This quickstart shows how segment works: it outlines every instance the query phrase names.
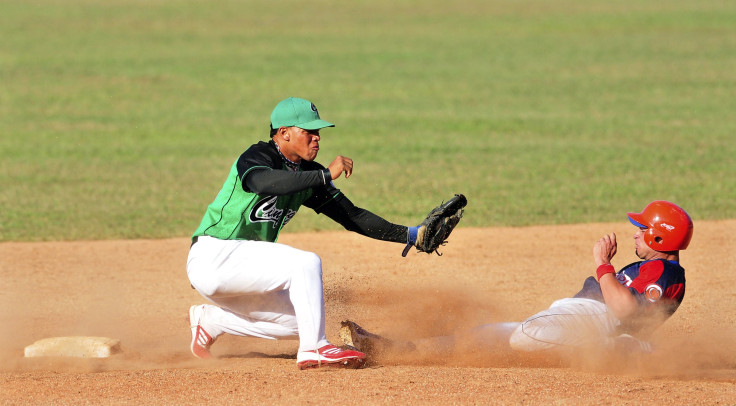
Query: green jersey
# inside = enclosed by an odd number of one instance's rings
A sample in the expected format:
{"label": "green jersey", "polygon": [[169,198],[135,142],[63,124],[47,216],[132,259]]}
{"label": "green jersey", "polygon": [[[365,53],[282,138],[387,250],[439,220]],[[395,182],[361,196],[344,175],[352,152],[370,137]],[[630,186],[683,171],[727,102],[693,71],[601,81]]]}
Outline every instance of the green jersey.
{"label": "green jersey", "polygon": [[259,194],[249,190],[245,182],[246,176],[254,170],[277,170],[320,171],[326,168],[315,162],[302,161],[298,167],[289,168],[274,143],[270,141],[257,143],[244,152],[233,164],[223,186],[213,202],[209,205],[199,226],[192,237],[196,237],[206,235],[225,240],[251,240],[275,242],[281,230],[296,213],[302,205],[312,208],[319,213],[319,209],[341,193],[330,183],[312,186],[308,185],[296,192],[280,195]]}

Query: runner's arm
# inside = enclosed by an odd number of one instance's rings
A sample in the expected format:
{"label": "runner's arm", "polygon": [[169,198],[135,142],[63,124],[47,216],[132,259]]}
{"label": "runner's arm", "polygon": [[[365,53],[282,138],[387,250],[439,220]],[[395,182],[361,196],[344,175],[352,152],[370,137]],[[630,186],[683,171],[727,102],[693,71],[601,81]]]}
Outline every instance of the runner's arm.
{"label": "runner's arm", "polygon": [[639,304],[634,294],[625,286],[618,281],[614,273],[607,273],[599,279],[601,289],[606,306],[611,310],[616,318],[622,321],[628,320],[636,316],[639,311]]}

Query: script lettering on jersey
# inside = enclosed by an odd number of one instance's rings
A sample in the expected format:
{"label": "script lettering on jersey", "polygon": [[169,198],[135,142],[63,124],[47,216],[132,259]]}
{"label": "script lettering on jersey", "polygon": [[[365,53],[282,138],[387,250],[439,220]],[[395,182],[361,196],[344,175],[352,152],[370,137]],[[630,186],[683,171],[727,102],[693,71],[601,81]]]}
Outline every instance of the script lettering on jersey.
{"label": "script lettering on jersey", "polygon": [[[276,206],[277,196],[274,196],[268,197],[260,201],[254,206],[249,215],[249,219],[251,223],[260,222],[272,222],[273,228],[277,227],[284,211],[283,209],[278,209]],[[289,209],[285,215],[283,225],[284,225],[297,213],[294,211]]]}
{"label": "script lettering on jersey", "polygon": [[290,209],[289,209],[285,217],[283,222],[283,226],[285,226],[294,216],[297,212]]}
{"label": "script lettering on jersey", "polygon": [[628,287],[629,286],[631,285],[633,281],[629,276],[622,272],[621,272],[616,275],[617,280],[620,284]]}

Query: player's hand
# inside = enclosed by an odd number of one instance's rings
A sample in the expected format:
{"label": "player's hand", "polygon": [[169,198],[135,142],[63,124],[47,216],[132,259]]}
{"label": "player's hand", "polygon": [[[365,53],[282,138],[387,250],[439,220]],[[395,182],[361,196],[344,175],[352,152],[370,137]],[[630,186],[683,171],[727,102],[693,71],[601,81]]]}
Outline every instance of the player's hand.
{"label": "player's hand", "polygon": [[615,255],[617,251],[617,246],[616,237],[615,233],[611,233],[603,236],[595,245],[593,249],[593,255],[597,266],[604,264],[610,264],[611,260]]}
{"label": "player's hand", "polygon": [[342,173],[345,173],[345,177],[349,178],[352,173],[353,169],[353,160],[347,157],[342,156],[338,155],[329,166],[328,168],[331,174],[332,180],[339,178]]}

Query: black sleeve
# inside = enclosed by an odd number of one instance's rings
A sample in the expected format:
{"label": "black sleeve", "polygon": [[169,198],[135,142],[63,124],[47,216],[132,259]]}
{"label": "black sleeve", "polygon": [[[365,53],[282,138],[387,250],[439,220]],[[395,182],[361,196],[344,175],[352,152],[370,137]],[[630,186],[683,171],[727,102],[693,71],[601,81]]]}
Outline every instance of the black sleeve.
{"label": "black sleeve", "polygon": [[352,202],[341,193],[318,210],[333,220],[340,224],[346,229],[374,239],[402,243],[407,243],[408,231],[406,226],[394,224],[367,210],[354,206]]}
{"label": "black sleeve", "polygon": [[326,185],[331,179],[330,175],[325,174],[324,170],[318,170],[294,172],[283,170],[276,170],[264,168],[254,168],[245,175],[244,184],[248,190],[258,194],[264,194],[280,196],[295,193],[312,187]]}
{"label": "black sleeve", "polygon": [[238,175],[242,182],[242,186],[245,191],[259,194],[284,195],[295,193],[312,187],[326,185],[332,180],[328,169],[315,162],[309,162],[302,165],[303,171],[291,171],[284,169],[284,164],[272,140],[268,142],[260,142],[249,147],[238,159],[236,164]]}

